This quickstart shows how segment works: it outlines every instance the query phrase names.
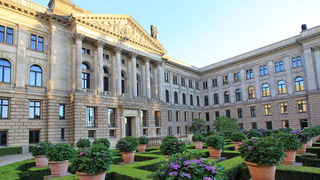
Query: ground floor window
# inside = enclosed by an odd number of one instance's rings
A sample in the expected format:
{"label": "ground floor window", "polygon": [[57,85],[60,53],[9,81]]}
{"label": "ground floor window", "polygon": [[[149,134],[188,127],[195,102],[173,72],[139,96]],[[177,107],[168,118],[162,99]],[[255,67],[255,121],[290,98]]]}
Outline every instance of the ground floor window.
{"label": "ground floor window", "polygon": [[161,129],[159,128],[156,129],[156,134],[159,135],[161,135]]}
{"label": "ground floor window", "polygon": [[188,134],[188,126],[185,126],[185,134]]}
{"label": "ground floor window", "polygon": [[282,127],[285,128],[289,128],[289,121],[287,120],[283,120],[282,123]]}
{"label": "ground floor window", "polygon": [[300,122],[301,129],[305,129],[304,128],[308,127],[308,120],[306,119],[301,119]]}
{"label": "ground floor window", "polygon": [[172,127],[168,127],[168,134],[171,135],[172,135]]}
{"label": "ground floor window", "polygon": [[95,131],[93,130],[89,130],[88,133],[88,138],[95,138]]}
{"label": "ground floor window", "polygon": [[61,130],[61,140],[64,141],[65,139],[65,129],[63,127]]}
{"label": "ground floor window", "polygon": [[244,128],[243,123],[240,123],[238,124],[240,129],[243,130]]}
{"label": "ground floor window", "polygon": [[147,136],[148,134],[148,129],[143,129],[143,135]]}
{"label": "ground floor window", "polygon": [[115,130],[110,130],[109,135],[111,137],[115,137]]}
{"label": "ground floor window", "polygon": [[210,126],[207,126],[207,132],[211,131],[210,130]]}
{"label": "ground floor window", "polygon": [[0,131],[0,146],[7,146],[7,131]]}
{"label": "ground floor window", "polygon": [[257,124],[258,123],[254,122],[252,124],[252,129],[257,129]]}
{"label": "ground floor window", "polygon": [[266,126],[268,130],[272,130],[272,122],[270,121],[268,122],[266,122]]}
{"label": "ground floor window", "polygon": [[29,133],[29,144],[35,144],[39,143],[40,135],[40,130],[30,130]]}

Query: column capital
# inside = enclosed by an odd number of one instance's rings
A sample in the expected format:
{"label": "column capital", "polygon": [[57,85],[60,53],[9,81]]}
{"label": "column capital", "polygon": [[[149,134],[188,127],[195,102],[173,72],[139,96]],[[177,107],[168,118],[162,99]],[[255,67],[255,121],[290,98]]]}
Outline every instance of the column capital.
{"label": "column capital", "polygon": [[113,51],[117,53],[121,53],[123,50],[124,49],[118,46],[117,46],[113,48]]}
{"label": "column capital", "polygon": [[320,46],[318,45],[314,46],[312,48],[313,51],[320,51]]}
{"label": "column capital", "polygon": [[84,38],[86,36],[80,33],[76,32],[73,34],[73,38],[76,40],[78,40],[82,41]]}
{"label": "column capital", "polygon": [[135,52],[130,52],[129,54],[131,58],[135,58],[139,55]]}
{"label": "column capital", "polygon": [[150,62],[151,60],[152,59],[148,57],[144,57],[143,60],[146,62]]}
{"label": "column capital", "polygon": [[106,43],[103,41],[97,40],[95,43],[97,47],[103,47]]}

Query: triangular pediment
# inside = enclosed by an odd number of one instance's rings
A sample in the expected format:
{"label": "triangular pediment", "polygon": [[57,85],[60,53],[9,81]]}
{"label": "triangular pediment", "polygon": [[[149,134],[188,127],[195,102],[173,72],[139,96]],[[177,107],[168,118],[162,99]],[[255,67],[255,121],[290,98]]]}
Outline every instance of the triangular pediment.
{"label": "triangular pediment", "polygon": [[149,35],[131,16],[127,15],[99,15],[95,14],[91,15],[74,15],[73,13],[72,17],[75,18],[76,22],[80,22],[97,29],[106,33],[126,40],[131,43],[137,45],[155,53],[163,55],[166,54],[166,50],[162,48],[162,44],[157,40]]}

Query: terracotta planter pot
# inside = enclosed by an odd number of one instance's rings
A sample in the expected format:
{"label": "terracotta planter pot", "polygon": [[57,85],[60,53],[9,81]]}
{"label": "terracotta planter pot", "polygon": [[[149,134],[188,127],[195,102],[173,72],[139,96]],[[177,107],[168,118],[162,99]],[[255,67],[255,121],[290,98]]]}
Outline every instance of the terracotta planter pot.
{"label": "terracotta planter pot", "polygon": [[282,162],[281,163],[281,164],[288,165],[294,165],[295,163],[296,155],[296,151],[294,150],[290,150],[292,151],[285,151],[286,155],[286,157],[284,157],[284,161]]}
{"label": "terracotta planter pot", "polygon": [[97,175],[83,173],[81,172],[77,172],[75,173],[79,176],[79,180],[104,180],[106,175],[106,172],[105,172],[101,174],[95,174]]}
{"label": "terracotta planter pot", "polygon": [[135,152],[122,152],[122,154],[123,160],[125,164],[132,163],[134,162]]}
{"label": "terracotta planter pot", "polygon": [[221,156],[221,149],[218,150],[214,148],[208,147],[210,156],[210,158],[215,159],[219,159]]}
{"label": "terracotta planter pot", "polygon": [[276,166],[272,165],[258,165],[255,163],[245,161],[246,165],[247,164],[252,180],[275,180],[275,178]]}
{"label": "terracotta planter pot", "polygon": [[48,167],[48,160],[46,156],[44,155],[37,155],[39,156],[34,156],[36,165],[37,168]]}
{"label": "terracotta planter pot", "polygon": [[49,164],[52,176],[53,177],[60,177],[65,176],[67,175],[68,165],[69,165],[69,161],[68,160],[66,161],[58,162],[54,161],[50,161]]}
{"label": "terracotta planter pot", "polygon": [[138,152],[140,153],[145,152],[146,146],[146,144],[141,144],[139,145],[138,146]]}
{"label": "terracotta planter pot", "polygon": [[317,137],[313,137],[315,138],[312,138],[312,142],[315,143],[316,143],[317,139]]}
{"label": "terracotta planter pot", "polygon": [[196,149],[201,150],[202,150],[203,146],[203,142],[201,141],[195,141],[194,144]]}
{"label": "terracotta planter pot", "polygon": [[312,147],[312,140],[311,140],[306,143],[306,147]]}
{"label": "terracotta planter pot", "polygon": [[165,159],[168,160],[170,159],[168,158],[172,156],[171,155],[164,155]]}
{"label": "terracotta planter pot", "polygon": [[231,142],[234,144],[235,150],[236,151],[238,151],[239,145],[240,142]]}
{"label": "terracotta planter pot", "polygon": [[300,154],[305,154],[306,152],[306,143],[303,143],[301,148],[297,150],[297,152],[295,153]]}

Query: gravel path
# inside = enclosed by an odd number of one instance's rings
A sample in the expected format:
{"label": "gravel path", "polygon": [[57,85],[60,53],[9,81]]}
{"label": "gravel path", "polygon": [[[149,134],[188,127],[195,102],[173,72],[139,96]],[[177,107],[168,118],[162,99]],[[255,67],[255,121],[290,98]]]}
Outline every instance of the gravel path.
{"label": "gravel path", "polygon": [[0,167],[3,166],[16,162],[25,160],[33,158],[33,156],[29,153],[25,154],[20,154],[10,155],[0,156]]}

